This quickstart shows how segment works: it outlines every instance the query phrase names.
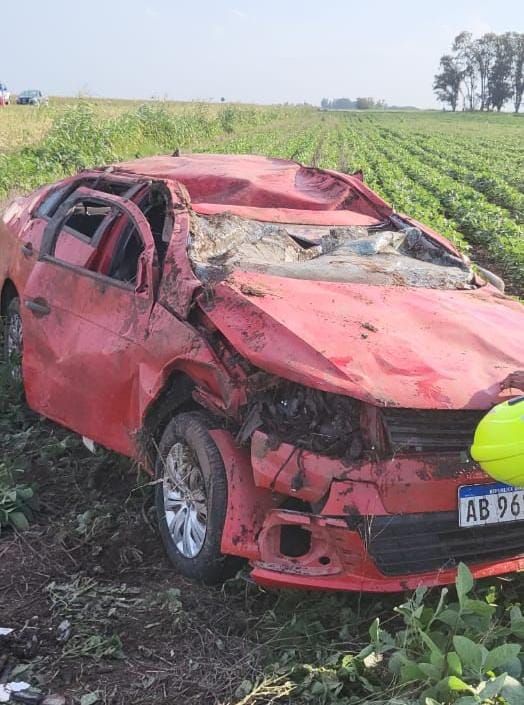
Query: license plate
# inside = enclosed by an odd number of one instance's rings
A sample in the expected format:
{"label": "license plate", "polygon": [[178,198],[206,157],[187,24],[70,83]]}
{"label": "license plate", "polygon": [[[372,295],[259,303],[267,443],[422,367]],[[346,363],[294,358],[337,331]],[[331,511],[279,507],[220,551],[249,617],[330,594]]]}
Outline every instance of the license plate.
{"label": "license plate", "polygon": [[524,489],[511,486],[501,483],[493,483],[489,484],[460,486],[458,492],[459,526],[464,528],[482,525],[503,523],[515,521],[524,521]]}

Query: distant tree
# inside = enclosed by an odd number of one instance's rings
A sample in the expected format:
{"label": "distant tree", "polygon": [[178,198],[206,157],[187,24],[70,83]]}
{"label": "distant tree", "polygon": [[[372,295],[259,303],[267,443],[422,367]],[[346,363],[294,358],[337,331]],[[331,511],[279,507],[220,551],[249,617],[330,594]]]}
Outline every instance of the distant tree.
{"label": "distant tree", "polygon": [[493,33],[488,33],[473,42],[473,54],[477,67],[479,79],[479,86],[480,110],[488,109],[489,105],[489,98],[488,83],[490,74],[496,57],[497,35]]}
{"label": "distant tree", "polygon": [[506,33],[495,38],[495,57],[489,73],[487,86],[488,96],[488,106],[500,111],[503,106],[512,96],[512,80],[513,48],[510,35]]}
{"label": "distant tree", "polygon": [[520,33],[512,32],[507,34],[509,35],[509,41],[512,47],[512,61],[510,83],[511,81],[512,99],[515,113],[518,113],[521,105],[524,88],[524,34]]}
{"label": "distant tree", "polygon": [[470,110],[500,110],[511,98],[516,113],[520,108],[524,91],[524,34],[509,32],[499,35],[489,32],[477,39],[469,32],[463,31],[455,37],[452,47],[452,53],[441,56],[438,73],[434,77],[433,89],[440,101],[451,106],[455,110],[461,95],[463,109]]}
{"label": "distant tree", "polygon": [[465,31],[458,34],[453,43],[452,49],[457,66],[463,76],[464,98],[464,109],[471,111],[475,110],[477,98],[477,74],[476,63],[474,55],[473,36],[470,32]]}
{"label": "distant tree", "polygon": [[320,104],[323,109],[341,110],[358,109],[360,110],[365,109],[384,109],[388,107],[384,100],[375,101],[375,99],[371,97],[361,97],[354,101],[348,98],[337,98],[330,100],[326,98],[322,99]]}
{"label": "distant tree", "polygon": [[436,74],[434,78],[433,89],[436,94],[439,101],[450,106],[454,113],[457,107],[460,91],[461,84],[464,77],[464,72],[460,67],[458,61],[450,55],[444,55],[440,60],[440,72]]}
{"label": "distant tree", "polygon": [[220,102],[224,103],[225,101],[225,97],[221,97],[220,100]]}
{"label": "distant tree", "polygon": [[332,101],[331,107],[335,109],[351,109],[355,107],[355,102],[348,98],[337,98]]}
{"label": "distant tree", "polygon": [[375,102],[374,98],[370,97],[358,97],[356,100],[356,108],[360,110],[366,110],[371,109],[375,107]]}

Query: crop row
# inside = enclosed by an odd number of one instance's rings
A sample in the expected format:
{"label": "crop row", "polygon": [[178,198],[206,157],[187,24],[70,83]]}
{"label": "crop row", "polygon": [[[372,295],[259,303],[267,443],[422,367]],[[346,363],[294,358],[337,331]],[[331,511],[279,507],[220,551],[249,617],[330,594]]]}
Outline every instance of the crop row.
{"label": "crop row", "polygon": [[[406,150],[453,179],[469,186],[485,196],[488,201],[508,211],[508,216],[513,218],[521,224],[524,220],[524,195],[507,183],[501,178],[491,173],[484,160],[478,159],[473,169],[467,165],[450,158],[447,152],[443,150],[439,140],[430,136],[426,137],[421,145],[408,134],[389,128],[379,128],[379,132],[386,142],[400,142]],[[450,151],[456,150],[452,145]]]}
{"label": "crop row", "polygon": [[426,188],[438,199],[445,214],[452,219],[470,244],[486,252],[489,258],[497,264],[502,274],[511,279],[517,289],[521,290],[524,285],[524,240],[522,230],[502,209],[488,202],[485,197],[474,189],[455,180],[417,156],[397,140],[381,138],[378,146],[384,158],[395,164],[412,179]]}
{"label": "crop row", "polygon": [[384,197],[396,210],[406,213],[419,220],[424,221],[448,238],[464,251],[468,251],[468,244],[453,222],[444,215],[441,204],[431,191],[410,177],[397,165],[385,160],[377,142],[369,132],[360,130],[350,122],[341,126],[336,133],[332,133],[336,142],[336,147],[331,140],[332,150],[326,161],[320,165],[347,171],[363,170],[367,183]]}

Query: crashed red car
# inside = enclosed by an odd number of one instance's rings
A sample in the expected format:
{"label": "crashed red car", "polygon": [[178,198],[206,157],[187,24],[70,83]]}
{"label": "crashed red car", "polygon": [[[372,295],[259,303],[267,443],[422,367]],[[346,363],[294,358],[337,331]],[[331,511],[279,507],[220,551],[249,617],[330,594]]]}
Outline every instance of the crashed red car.
{"label": "crashed red car", "polygon": [[[141,461],[157,477],[156,498],[160,530],[169,557],[182,574],[206,581],[217,581],[231,570],[234,556],[249,560],[254,580],[267,585],[354,590],[387,591],[453,582],[458,561],[466,561],[477,577],[524,569],[524,501],[517,489],[496,487],[467,454],[475,427],[484,412],[499,400],[499,381],[524,363],[524,308],[499,291],[497,278],[485,272],[482,278],[447,240],[423,225],[398,214],[355,175],[304,167],[293,162],[250,156],[194,155],[148,158],[83,172],[17,200],[7,209],[0,245],[0,285],[6,354],[16,374],[19,359],[27,401],[34,410],[84,436],[87,445],[99,444]],[[510,491],[512,515],[486,514],[487,495]]]}

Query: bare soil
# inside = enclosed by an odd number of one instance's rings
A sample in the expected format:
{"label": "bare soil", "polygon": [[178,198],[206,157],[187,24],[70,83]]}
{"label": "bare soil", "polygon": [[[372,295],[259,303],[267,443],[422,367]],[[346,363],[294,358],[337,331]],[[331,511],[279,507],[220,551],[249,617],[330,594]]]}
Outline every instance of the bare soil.
{"label": "bare soil", "polygon": [[[15,667],[29,663],[29,670],[16,676],[40,685],[43,692],[64,694],[73,703],[76,696],[97,691],[101,702],[116,704],[143,702],[154,704],[172,702],[201,703],[228,702],[243,679],[252,678],[260,671],[264,645],[255,643],[250,632],[260,610],[276,599],[238,580],[220,589],[191,584],[175,574],[163,553],[155,527],[149,487],[136,488],[138,482],[146,483],[127,462],[109,453],[93,458],[75,441],[71,448],[62,448],[63,457],[36,457],[26,479],[37,484],[40,508],[30,529],[19,533],[6,529],[0,539],[0,626],[14,628],[14,635],[0,641],[0,674],[5,682]],[[45,429],[56,447],[65,442],[66,434],[47,422],[39,422],[39,435]]]}
{"label": "bare soil", "polygon": [[24,458],[24,482],[34,483],[40,505],[28,530],[19,533],[7,527],[0,535],[0,626],[15,629],[9,637],[0,637],[0,682],[25,679],[43,694],[64,695],[67,704],[82,703],[82,697],[95,692],[99,703],[108,705],[194,703],[207,704],[288,702],[292,690],[294,703],[305,702],[289,680],[286,659],[314,662],[319,648],[353,650],[360,648],[357,627],[365,634],[374,614],[385,608],[379,601],[353,595],[324,595],[300,592],[267,592],[249,582],[247,571],[220,587],[208,587],[189,582],[176,574],[164,555],[156,528],[150,481],[124,458],[103,451],[93,457],[75,436],[28,411],[23,405],[11,405],[0,421],[0,450],[5,459]]}

